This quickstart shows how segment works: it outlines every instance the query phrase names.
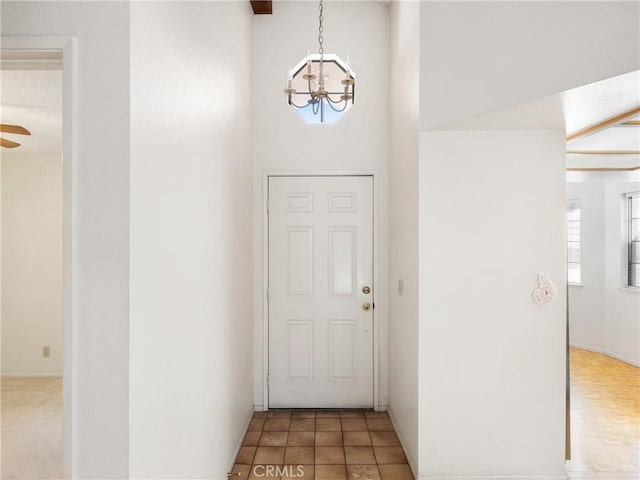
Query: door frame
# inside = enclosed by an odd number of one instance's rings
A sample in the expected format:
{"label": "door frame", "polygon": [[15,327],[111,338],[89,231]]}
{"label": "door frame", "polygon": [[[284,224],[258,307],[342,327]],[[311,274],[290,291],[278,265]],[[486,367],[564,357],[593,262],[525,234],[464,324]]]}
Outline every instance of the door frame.
{"label": "door frame", "polygon": [[373,407],[376,412],[379,408],[379,366],[380,336],[381,330],[378,312],[384,311],[380,302],[381,296],[376,294],[380,284],[379,279],[379,247],[380,243],[378,214],[379,210],[379,201],[378,172],[369,170],[363,171],[313,171],[263,171],[263,178],[262,218],[263,260],[262,296],[263,310],[263,353],[262,368],[263,402],[265,411],[269,410],[269,391],[268,384],[269,362],[269,303],[267,299],[267,291],[269,280],[269,218],[268,213],[269,181],[270,177],[360,177],[364,176],[372,178],[373,196],[372,203],[373,219],[373,233],[372,237],[373,245],[373,304],[378,303],[378,308],[373,310]]}
{"label": "door frame", "polygon": [[6,51],[58,51],[62,53],[63,99],[63,163],[62,167],[63,181],[63,209],[62,222],[63,244],[63,414],[63,478],[75,478],[77,470],[77,437],[76,433],[77,417],[76,407],[77,403],[77,302],[78,298],[77,291],[77,210],[77,112],[77,38],[71,35],[26,36],[16,35],[1,35],[1,50]]}

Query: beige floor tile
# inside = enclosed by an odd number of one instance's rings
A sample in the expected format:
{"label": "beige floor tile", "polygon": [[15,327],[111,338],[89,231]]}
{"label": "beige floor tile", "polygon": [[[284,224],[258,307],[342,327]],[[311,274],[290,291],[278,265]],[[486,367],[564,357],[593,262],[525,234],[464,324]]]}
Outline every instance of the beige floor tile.
{"label": "beige floor tile", "polygon": [[314,432],[289,432],[287,444],[289,446],[315,446],[315,436]]}
{"label": "beige floor tile", "polygon": [[394,431],[393,426],[391,422],[388,418],[380,417],[374,417],[370,418],[367,418],[366,422],[369,430],[372,431]]}
{"label": "beige floor tile", "polygon": [[267,416],[267,412],[254,412],[253,414],[253,418],[266,418]]}
{"label": "beige floor tile", "polygon": [[344,447],[346,462],[348,464],[355,464],[359,465],[370,464],[376,464],[376,458],[374,454],[373,448],[369,446],[346,446]]}
{"label": "beige floor tile", "polygon": [[291,411],[287,410],[272,410],[268,412],[267,417],[268,418],[290,418],[292,413]]}
{"label": "beige floor tile", "polygon": [[381,480],[377,465],[355,465],[347,465],[347,475],[349,480]]}
{"label": "beige floor tile", "polygon": [[400,464],[407,463],[406,459],[401,447],[391,447],[379,446],[374,448],[375,454],[378,464]]}
{"label": "beige floor tile", "polygon": [[279,432],[263,431],[259,441],[259,446],[286,446],[287,444],[288,432]]}
{"label": "beige floor tile", "polygon": [[231,473],[240,474],[239,478],[245,479],[249,476],[251,469],[251,465],[249,465],[235,464],[233,468]]}
{"label": "beige floor tile", "polygon": [[326,411],[318,410],[320,411],[316,411],[316,418],[339,418],[339,411],[332,411],[330,410]]}
{"label": "beige floor tile", "polygon": [[248,431],[246,434],[242,445],[245,446],[257,446],[259,442],[261,435],[261,431]]}
{"label": "beige floor tile", "polygon": [[283,418],[269,418],[264,422],[263,430],[268,431],[288,431],[290,426],[290,418],[287,417]]}
{"label": "beige floor tile", "polygon": [[250,423],[248,430],[251,431],[261,431],[264,425],[266,418],[267,417],[262,417],[264,418],[253,418]]}
{"label": "beige floor tile", "polygon": [[366,431],[356,431],[352,432],[343,432],[343,440],[345,446],[368,446],[372,445],[371,437],[370,436],[370,432]]}
{"label": "beige floor tile", "polygon": [[378,465],[382,480],[414,480],[414,477],[409,466],[406,464],[396,465]]}
{"label": "beige floor tile", "polygon": [[400,446],[400,443],[395,432],[391,431],[371,431],[370,433],[372,445],[377,446]]}
{"label": "beige floor tile", "polygon": [[367,425],[363,417],[361,418],[342,418],[341,423],[342,431],[362,431],[367,430]]}
{"label": "beige floor tile", "polygon": [[347,473],[345,465],[315,465],[315,480],[347,480]]}
{"label": "beige floor tile", "polygon": [[316,431],[341,431],[341,425],[339,417],[333,418],[324,418],[316,417]]}
{"label": "beige floor tile", "polygon": [[287,479],[308,480],[314,480],[314,464],[306,464],[304,465],[289,465],[289,467],[285,473],[282,477],[283,480]]}
{"label": "beige floor tile", "polygon": [[315,451],[314,447],[287,447],[284,460],[284,464],[291,465],[314,464],[315,460]]}
{"label": "beige floor tile", "polygon": [[364,412],[360,410],[343,410],[345,411],[340,411],[339,414],[340,418],[364,418]]}
{"label": "beige floor tile", "polygon": [[315,431],[315,418],[291,418],[290,431]]}
{"label": "beige floor tile", "polygon": [[256,446],[248,446],[244,447],[241,447],[238,455],[236,461],[237,464],[244,464],[251,465],[253,462],[256,450]]}
{"label": "beige floor tile", "polygon": [[364,414],[365,418],[384,418],[388,419],[389,417],[387,412],[383,412],[368,410],[369,411],[364,411]]}
{"label": "beige floor tile", "polygon": [[278,465],[283,463],[285,451],[285,447],[258,447],[256,451],[253,463],[255,464],[264,465],[271,464]]}
{"label": "beige floor tile", "polygon": [[283,465],[269,464],[256,464],[251,467],[251,470],[249,475],[248,480],[281,480],[282,476],[277,473],[284,471],[283,470]]}
{"label": "beige floor tile", "polygon": [[345,464],[345,460],[344,451],[343,447],[315,447],[315,465],[340,464]]}
{"label": "beige floor tile", "polygon": [[294,411],[290,414],[292,419],[297,418],[315,418],[316,414],[315,411],[299,410],[301,411]]}
{"label": "beige floor tile", "polygon": [[315,446],[343,446],[343,436],[342,432],[315,432]]}

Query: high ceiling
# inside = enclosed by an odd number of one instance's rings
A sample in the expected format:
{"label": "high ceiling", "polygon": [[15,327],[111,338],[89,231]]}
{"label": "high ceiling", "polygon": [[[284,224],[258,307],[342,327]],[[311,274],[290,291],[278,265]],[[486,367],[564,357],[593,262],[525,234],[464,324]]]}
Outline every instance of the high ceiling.
{"label": "high ceiling", "polygon": [[[640,78],[640,70],[561,93],[554,97],[562,104],[568,134],[567,153],[568,168],[573,169],[630,169],[640,166]],[[31,132],[31,137],[4,133],[2,137],[22,144],[11,152],[20,153],[47,152],[62,152],[62,70],[32,64],[0,70],[0,123],[23,126]],[[557,101],[550,97],[538,103],[551,105]]]}

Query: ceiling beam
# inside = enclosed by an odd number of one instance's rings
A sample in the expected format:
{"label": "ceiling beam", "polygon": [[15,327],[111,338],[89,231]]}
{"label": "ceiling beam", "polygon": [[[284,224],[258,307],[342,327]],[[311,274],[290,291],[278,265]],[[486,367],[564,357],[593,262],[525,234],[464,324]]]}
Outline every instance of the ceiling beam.
{"label": "ceiling beam", "polygon": [[264,14],[272,14],[272,0],[250,0],[253,11],[255,15]]}
{"label": "ceiling beam", "polygon": [[589,135],[608,127],[613,124],[619,123],[623,120],[629,117],[640,113],[640,106],[633,109],[609,119],[573,133],[567,136],[567,143],[578,138]]}

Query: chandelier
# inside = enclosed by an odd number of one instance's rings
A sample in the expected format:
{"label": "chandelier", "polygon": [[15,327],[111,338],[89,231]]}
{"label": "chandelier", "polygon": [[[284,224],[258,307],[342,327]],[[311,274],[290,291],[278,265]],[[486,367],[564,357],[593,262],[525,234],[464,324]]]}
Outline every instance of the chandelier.
{"label": "chandelier", "polygon": [[347,63],[335,54],[325,54],[323,46],[323,0],[319,0],[319,16],[318,39],[319,47],[318,54],[309,54],[294,67],[289,69],[287,87],[284,91],[288,99],[288,103],[310,123],[330,123],[336,120],[353,105],[355,94],[355,75]]}

